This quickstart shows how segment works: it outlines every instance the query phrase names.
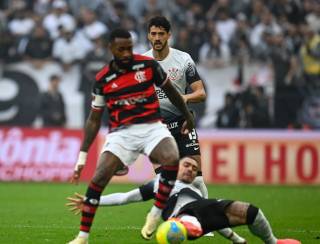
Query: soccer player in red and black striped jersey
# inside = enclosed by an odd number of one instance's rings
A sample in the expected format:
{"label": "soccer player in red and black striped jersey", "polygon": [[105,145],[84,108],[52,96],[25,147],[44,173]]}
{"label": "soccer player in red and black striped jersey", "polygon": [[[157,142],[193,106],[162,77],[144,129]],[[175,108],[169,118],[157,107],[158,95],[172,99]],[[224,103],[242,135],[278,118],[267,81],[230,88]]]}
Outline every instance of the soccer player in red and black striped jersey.
{"label": "soccer player in red and black striped jersey", "polygon": [[99,130],[103,111],[106,107],[109,113],[109,126],[110,132],[107,137],[98,161],[95,173],[87,189],[81,220],[79,235],[70,244],[88,243],[89,233],[102,192],[116,171],[124,165],[131,165],[141,153],[147,155],[152,162],[163,165],[163,169],[160,176],[158,193],[157,191],[154,204],[147,216],[142,232],[143,237],[150,237],[155,230],[161,218],[161,214],[176,180],[178,167],[179,157],[178,149],[175,141],[168,129],[161,121],[160,109],[155,86],[161,87],[169,99],[182,113],[186,121],[182,127],[181,132],[187,135],[194,127],[194,121],[179,92],[175,89],[159,64],[154,60],[145,56],[132,54],[133,43],[129,32],[123,29],[115,29],[110,35],[109,47],[114,57],[112,61],[96,75],[96,82],[94,86],[92,108],[86,123],[84,137],[76,166],[74,170],[72,181],[76,183],[86,162],[88,150]]}

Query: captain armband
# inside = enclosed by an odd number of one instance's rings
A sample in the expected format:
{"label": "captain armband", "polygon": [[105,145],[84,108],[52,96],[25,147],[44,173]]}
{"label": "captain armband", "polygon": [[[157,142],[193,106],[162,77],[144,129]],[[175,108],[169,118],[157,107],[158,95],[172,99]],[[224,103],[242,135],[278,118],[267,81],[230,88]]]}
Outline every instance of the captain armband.
{"label": "captain armband", "polygon": [[103,95],[94,95],[93,98],[91,105],[92,110],[98,111],[102,111],[103,110],[105,106],[105,102],[104,97]]}

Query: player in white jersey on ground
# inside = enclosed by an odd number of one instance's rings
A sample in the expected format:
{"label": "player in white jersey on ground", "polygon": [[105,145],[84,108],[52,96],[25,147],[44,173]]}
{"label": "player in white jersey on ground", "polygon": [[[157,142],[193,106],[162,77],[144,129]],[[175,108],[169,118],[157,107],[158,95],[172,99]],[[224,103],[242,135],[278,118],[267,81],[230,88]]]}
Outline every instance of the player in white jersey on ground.
{"label": "player in white jersey on ground", "polygon": [[[101,196],[99,204],[101,206],[113,206],[124,205],[132,203],[146,201],[154,199],[156,193],[158,189],[159,171],[154,179],[139,187],[130,191],[122,193],[115,193]],[[230,228],[224,228],[216,231],[227,239],[231,240],[233,244],[245,244],[246,240],[240,236]],[[70,201],[66,205],[72,207],[69,209],[75,213],[75,214],[79,214],[83,206],[83,202],[84,196],[78,193],[75,193],[74,197],[66,198]],[[178,177],[174,189],[173,189],[175,194],[185,187],[187,187],[191,189],[201,196],[204,197],[199,189],[192,184],[188,184],[186,185],[183,181],[179,180],[180,176],[182,180],[181,173]],[[181,163],[188,161],[197,162],[192,159],[188,157],[181,159]]]}
{"label": "player in white jersey on ground", "polygon": [[[183,223],[187,229],[188,239],[196,239],[212,231],[217,230],[226,237],[228,232],[231,234],[230,240],[234,243],[246,243],[244,239],[240,238],[236,239],[232,235],[237,235],[228,227],[233,227],[241,225],[247,225],[251,233],[255,235],[267,244],[301,244],[301,242],[291,239],[277,239],[274,235],[270,225],[262,210],[249,203],[238,201],[219,199],[206,199],[201,196],[201,193],[192,183],[197,174],[198,166],[196,161],[188,157],[181,160],[179,168],[177,180],[168,200],[167,205],[163,212],[162,216],[164,220],[174,217]],[[129,203],[143,201],[152,195],[154,196],[157,188],[157,180],[153,180],[144,186],[125,193],[117,193],[101,196],[100,202],[100,206],[104,206],[121,205]],[[71,207],[70,211],[75,211],[75,213],[79,213],[83,207],[84,196],[76,193],[75,197],[68,198],[69,202],[67,205]]]}

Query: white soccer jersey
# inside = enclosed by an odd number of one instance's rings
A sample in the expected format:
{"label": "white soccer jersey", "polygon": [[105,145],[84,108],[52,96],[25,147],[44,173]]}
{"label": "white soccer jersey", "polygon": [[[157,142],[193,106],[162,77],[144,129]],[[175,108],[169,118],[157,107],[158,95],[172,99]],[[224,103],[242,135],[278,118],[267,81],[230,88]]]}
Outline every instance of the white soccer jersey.
{"label": "white soccer jersey", "polygon": [[[172,212],[170,217],[176,216],[182,207],[191,202],[198,200],[192,197],[187,195],[183,195],[178,198],[174,208]],[[189,188],[200,196],[202,196],[202,195],[201,191],[192,184],[183,183],[182,181],[177,180],[175,183],[175,185],[170,195],[171,196],[175,194],[180,192],[181,190],[185,188]]]}
{"label": "white soccer jersey", "polygon": [[[185,188],[189,188],[193,191],[197,193],[198,195],[202,196],[202,195],[201,191],[197,188],[191,183],[185,183],[179,180],[177,180],[176,179],[175,184],[170,194],[170,196],[171,196],[179,192],[183,189]],[[153,181],[154,185],[153,186],[153,192],[156,193],[157,193],[159,185],[159,182],[160,174],[158,174],[154,177]]]}
{"label": "white soccer jersey", "polygon": [[[158,61],[162,67],[168,75],[171,81],[178,91],[182,94],[186,94],[188,86],[192,83],[196,81],[201,80],[198,73],[194,62],[189,54],[184,52],[170,47],[168,56],[164,60]],[[165,121],[171,121],[178,117],[182,115],[179,109],[176,108],[169,100],[166,95],[161,88],[156,88],[158,97],[160,102],[161,113]],[[146,56],[154,58],[152,49],[143,54]]]}

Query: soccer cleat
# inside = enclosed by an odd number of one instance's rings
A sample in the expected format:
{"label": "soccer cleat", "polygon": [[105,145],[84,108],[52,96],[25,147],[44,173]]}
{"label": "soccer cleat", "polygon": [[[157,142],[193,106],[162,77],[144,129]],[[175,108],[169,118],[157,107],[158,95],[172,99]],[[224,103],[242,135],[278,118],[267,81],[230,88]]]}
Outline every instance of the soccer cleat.
{"label": "soccer cleat", "polygon": [[214,237],[214,233],[212,232],[210,232],[203,235],[205,237]]}
{"label": "soccer cleat", "polygon": [[203,233],[203,232],[202,228],[196,225],[191,222],[185,221],[180,220],[180,221],[185,227],[187,231],[189,237],[200,237]]}
{"label": "soccer cleat", "polygon": [[278,239],[277,242],[277,244],[301,244],[301,242],[297,240],[293,239]]}
{"label": "soccer cleat", "polygon": [[73,240],[67,243],[68,244],[87,244],[89,243],[87,238],[81,237],[77,236],[79,237],[77,237]]}
{"label": "soccer cleat", "polygon": [[182,215],[178,217],[177,216],[178,221],[180,221],[185,227],[187,231],[188,235],[188,237],[192,237],[195,238],[200,237],[203,233],[203,231],[200,223],[199,222],[196,217],[188,215]]}
{"label": "soccer cleat", "polygon": [[150,240],[158,225],[161,219],[161,215],[156,215],[152,214],[149,212],[146,218],[146,221],[141,231],[141,234],[144,239],[149,240]]}

